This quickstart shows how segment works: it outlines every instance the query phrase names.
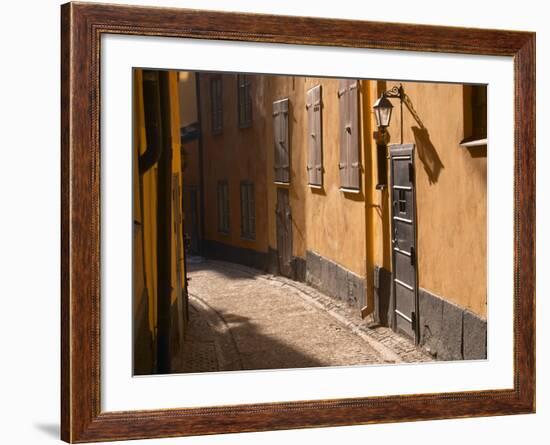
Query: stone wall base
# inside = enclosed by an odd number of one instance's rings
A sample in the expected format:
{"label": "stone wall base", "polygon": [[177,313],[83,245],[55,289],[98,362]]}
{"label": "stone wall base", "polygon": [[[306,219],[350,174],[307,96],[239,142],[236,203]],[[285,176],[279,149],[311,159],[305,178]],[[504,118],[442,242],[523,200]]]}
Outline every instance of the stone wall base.
{"label": "stone wall base", "polygon": [[[420,287],[419,292],[419,312],[420,334],[419,345],[439,360],[470,360],[487,358],[487,321],[477,315],[425,290]],[[380,324],[390,327],[392,314],[391,303],[391,272],[384,268],[377,267],[375,271],[375,317]]]}
{"label": "stone wall base", "polygon": [[346,269],[337,263],[323,257],[317,253],[310,250],[306,251],[305,270],[305,280],[309,285],[334,298],[341,300],[359,309],[365,305],[365,279]]}

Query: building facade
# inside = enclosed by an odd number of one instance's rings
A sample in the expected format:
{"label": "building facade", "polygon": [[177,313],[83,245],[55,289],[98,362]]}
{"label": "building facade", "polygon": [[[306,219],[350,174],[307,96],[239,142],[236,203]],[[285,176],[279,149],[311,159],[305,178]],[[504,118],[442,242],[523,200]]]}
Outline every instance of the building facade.
{"label": "building facade", "polygon": [[245,264],[308,283],[334,298],[348,302],[364,317],[369,317],[376,323],[391,325],[441,359],[474,359],[486,357],[486,201],[486,86],[403,82],[400,98],[390,99],[394,106],[391,122],[385,131],[377,127],[372,107],[378,98],[397,84],[383,81],[200,72],[195,80],[196,112],[200,133],[197,148],[199,155],[184,160],[185,170],[197,171],[200,197],[200,251],[205,255]]}
{"label": "building facade", "polygon": [[182,163],[180,140],[180,129],[178,73],[174,72],[135,69],[134,74],[134,122],[133,175],[133,350],[134,375],[173,373],[178,369],[187,325],[188,315],[183,236]]}

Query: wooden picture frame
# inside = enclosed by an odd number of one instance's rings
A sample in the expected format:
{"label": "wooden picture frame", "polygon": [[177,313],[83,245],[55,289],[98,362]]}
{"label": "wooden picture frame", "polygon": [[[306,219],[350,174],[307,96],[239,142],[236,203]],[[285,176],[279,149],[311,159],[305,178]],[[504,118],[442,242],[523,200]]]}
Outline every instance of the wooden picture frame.
{"label": "wooden picture frame", "polygon": [[[62,232],[61,257],[61,438],[68,442],[84,442],[344,425],[528,413],[535,412],[535,33],[311,18],[83,3],[69,3],[61,6],[61,111],[61,172]],[[514,258],[514,389],[289,402],[125,412],[102,412],[100,402],[100,136],[100,38],[105,33],[313,45],[506,56],[513,56],[515,73]]]}

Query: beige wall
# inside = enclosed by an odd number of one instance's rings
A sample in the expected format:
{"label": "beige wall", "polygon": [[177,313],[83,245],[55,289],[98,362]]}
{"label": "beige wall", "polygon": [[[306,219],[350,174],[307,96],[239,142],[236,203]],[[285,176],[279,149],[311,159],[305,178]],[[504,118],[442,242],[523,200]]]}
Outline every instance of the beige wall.
{"label": "beige wall", "polygon": [[[238,129],[236,112],[237,108],[236,75],[223,75],[224,121],[223,135],[211,136],[210,127],[210,87],[206,75],[201,75],[201,109],[205,170],[206,238],[238,246],[264,251],[269,247],[276,250],[276,220],[275,215],[277,187],[288,187],[292,214],[292,234],[293,256],[305,258],[306,250],[312,250],[361,276],[365,276],[366,256],[364,179],[359,193],[344,193],[339,190],[339,121],[337,92],[338,80],[287,76],[252,76],[253,116],[252,129]],[[319,190],[307,186],[307,115],[305,106],[307,90],[318,84],[322,84],[323,114],[323,160],[325,171],[323,188]],[[291,182],[289,186],[274,184],[274,148],[273,143],[272,102],[284,98],[289,98],[289,131],[291,159]],[[238,186],[240,179],[251,179],[256,185],[256,242],[240,239],[240,200]],[[231,232],[229,236],[217,233],[217,225],[215,201],[217,179],[230,178],[230,204]],[[364,147],[360,160],[364,163]],[[216,158],[216,162],[210,163],[209,159]]]}
{"label": "beige wall", "polygon": [[[287,76],[252,76],[253,114],[252,129],[238,130],[236,75],[224,75],[224,132],[219,137],[210,134],[209,85],[201,74],[202,115],[205,173],[205,191],[207,206],[206,238],[263,251],[276,247],[276,187],[274,183],[274,160],[272,106],[274,100],[289,98],[289,129],[291,160],[291,183],[289,188],[293,233],[293,255],[304,258],[306,250],[311,250],[366,278],[368,309],[372,310],[372,277],[375,264],[391,270],[390,200],[387,188],[377,191],[377,154],[374,133],[376,129],[371,106],[381,92],[395,86],[394,82],[362,81],[360,91],[361,159],[362,169],[360,194],[344,193],[339,190],[339,126],[337,80]],[[465,104],[463,85],[407,82],[403,84],[421,122],[417,122],[405,106],[403,143],[415,143],[418,228],[419,287],[484,317],[486,312],[486,151],[465,149],[459,145],[464,136]],[[324,167],[323,189],[317,190],[307,186],[307,116],[305,106],[307,89],[322,84],[323,163]],[[240,208],[239,179],[250,179],[256,183],[256,242],[240,240]],[[232,232],[230,236],[217,234],[216,203],[216,179],[230,178]],[[391,99],[395,107],[389,132],[392,143],[399,143],[401,138],[399,100]]]}
{"label": "beige wall", "polygon": [[[266,157],[271,145],[266,146],[265,140],[268,126],[271,122],[271,110],[264,107],[263,102],[266,94],[265,77],[256,77],[252,83],[253,110],[252,115],[253,124],[251,128],[240,129],[238,124],[237,103],[237,75],[227,74],[222,75],[223,89],[223,134],[212,135],[211,128],[210,75],[202,72],[199,76],[200,82],[202,142],[203,148],[204,197],[205,205],[205,238],[231,245],[266,252],[268,247],[267,232],[266,168],[267,162]],[[254,240],[241,238],[240,180],[252,181],[255,185],[256,236]],[[224,178],[229,181],[230,234],[218,233],[217,204],[217,182]]]}
{"label": "beige wall", "polygon": [[[339,168],[340,138],[339,107],[337,93],[339,80],[301,77],[272,77],[277,99],[288,97],[291,103],[291,123],[290,128],[292,160],[291,164],[292,180],[290,196],[293,216],[293,252],[295,256],[304,257],[306,249],[311,250],[337,263],[361,276],[365,276],[366,255],[365,250],[365,225],[364,174],[362,174],[361,189],[359,193],[345,193],[340,190]],[[320,84],[322,88],[323,168],[324,166],[323,189],[310,188],[307,184],[307,161],[308,139],[306,103],[306,90]],[[275,245],[275,227],[270,227],[270,244]],[[271,198],[275,199],[275,186],[271,185]],[[364,165],[364,150],[361,150],[361,164]],[[270,182],[272,184],[272,169],[267,170],[271,173]]]}
{"label": "beige wall", "polygon": [[[417,122],[408,110],[404,108],[404,128],[403,143],[415,143],[419,286],[431,292],[470,310],[481,316],[486,316],[486,222],[486,152],[484,148],[468,149],[458,145],[464,137],[464,97],[462,85],[404,82],[403,85],[424,127]],[[400,124],[399,101],[394,99],[395,106],[390,127],[391,143],[400,143]],[[395,84],[388,82],[387,89]]]}
{"label": "beige wall", "polygon": [[[133,194],[133,211],[134,231],[133,245],[134,255],[133,275],[134,309],[134,371],[138,374],[147,374],[155,372],[156,338],[158,330],[158,268],[157,247],[158,167],[156,163],[147,172],[139,174],[138,159],[147,149],[146,129],[142,83],[143,79],[143,70],[135,69],[134,74],[134,101]],[[170,264],[171,292],[170,296],[172,305],[170,332],[173,357],[178,355],[186,325],[185,304],[185,264],[183,256],[183,245],[181,219],[176,219],[175,214],[182,214],[181,202],[172,200]],[[168,77],[168,102],[162,110],[162,119],[168,119],[170,124],[171,155],[172,159],[171,170],[172,179],[177,174],[178,184],[172,183],[173,191],[177,188],[181,191],[182,181],[179,134],[180,122],[180,112],[178,104],[178,84],[176,72],[169,72]],[[178,249],[180,256],[175,255]]]}
{"label": "beige wall", "polygon": [[196,86],[196,77],[194,72],[183,71],[178,73],[180,116],[180,125],[184,127],[193,123],[197,122],[198,119],[196,103],[197,105]]}

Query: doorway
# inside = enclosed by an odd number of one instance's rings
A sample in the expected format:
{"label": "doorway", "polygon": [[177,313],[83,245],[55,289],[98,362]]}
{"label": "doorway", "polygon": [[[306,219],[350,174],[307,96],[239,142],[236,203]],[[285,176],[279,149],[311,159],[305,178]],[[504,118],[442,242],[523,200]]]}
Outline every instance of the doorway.
{"label": "doorway", "polygon": [[392,325],[393,329],[413,339],[418,343],[418,304],[416,226],[415,176],[414,159],[414,145],[409,143],[404,145],[390,145],[391,200],[392,276]]}
{"label": "doorway", "polygon": [[292,277],[292,231],[291,218],[292,220],[289,198],[289,190],[286,188],[277,188],[276,220],[277,244],[277,250],[279,270],[280,274],[290,278]]}

